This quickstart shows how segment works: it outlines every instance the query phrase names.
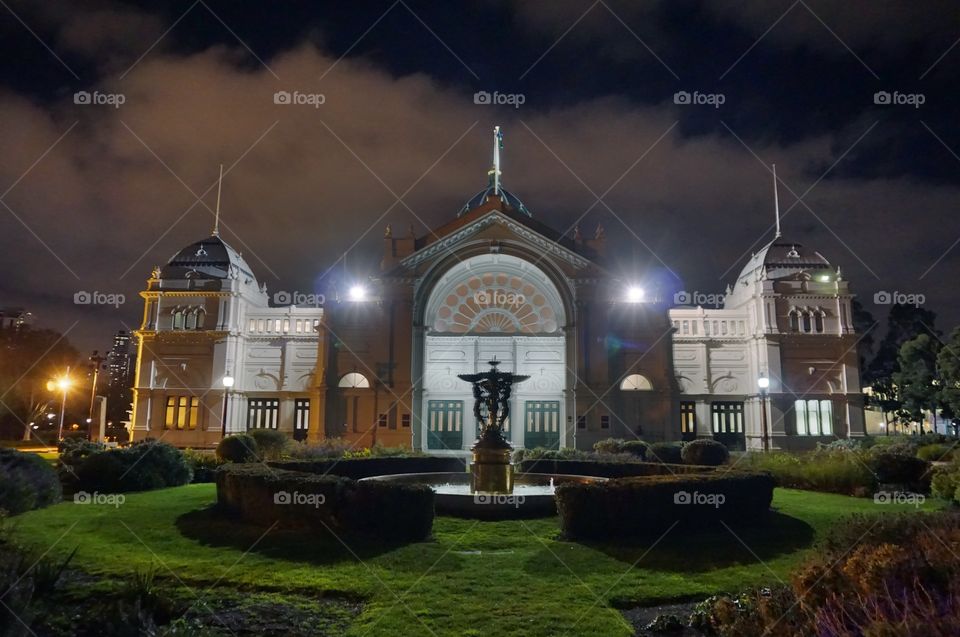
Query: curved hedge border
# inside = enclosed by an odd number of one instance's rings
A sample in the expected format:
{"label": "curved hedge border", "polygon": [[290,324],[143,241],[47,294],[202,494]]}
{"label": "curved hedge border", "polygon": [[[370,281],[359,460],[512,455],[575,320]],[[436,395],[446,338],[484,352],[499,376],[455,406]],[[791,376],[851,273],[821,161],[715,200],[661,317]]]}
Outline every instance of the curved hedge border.
{"label": "curved hedge border", "polygon": [[612,462],[581,460],[557,460],[539,459],[537,460],[523,460],[520,464],[519,470],[523,473],[546,473],[595,476],[599,477],[616,478],[684,474],[697,474],[714,472],[717,467],[676,464],[667,464],[655,462]]}
{"label": "curved hedge border", "polygon": [[556,497],[563,535],[570,539],[601,539],[620,536],[641,536],[661,533],[677,522],[694,522],[698,524],[720,520],[735,522],[760,517],[768,512],[773,497],[774,479],[770,474],[758,472],[727,471],[696,475],[667,475],[617,479],[602,483],[564,484],[556,489]]}
{"label": "curved hedge border", "polygon": [[416,456],[414,457],[394,457],[347,459],[305,460],[286,460],[267,462],[269,466],[278,469],[346,477],[354,480],[381,475],[392,475],[406,473],[431,473],[435,472],[446,473],[464,472],[466,468],[466,459],[455,457],[440,457]]}
{"label": "curved hedge border", "polygon": [[228,464],[218,469],[216,478],[218,506],[248,521],[269,526],[278,522],[285,527],[304,527],[323,532],[357,534],[387,540],[416,541],[430,536],[434,514],[434,493],[429,487],[422,485],[406,485],[383,482],[359,482],[335,475],[320,475],[276,469],[260,464]]}

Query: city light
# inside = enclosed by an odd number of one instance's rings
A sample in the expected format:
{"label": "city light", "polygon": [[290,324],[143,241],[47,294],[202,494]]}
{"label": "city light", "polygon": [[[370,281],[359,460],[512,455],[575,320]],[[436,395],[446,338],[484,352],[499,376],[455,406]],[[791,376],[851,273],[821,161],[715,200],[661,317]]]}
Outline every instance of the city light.
{"label": "city light", "polygon": [[228,389],[232,387],[235,383],[235,379],[229,375],[225,375],[222,379],[222,383],[224,387]]}
{"label": "city light", "polygon": [[349,290],[348,296],[351,301],[359,302],[365,300],[367,295],[367,291],[365,287],[361,285],[357,284],[352,286]]}
{"label": "city light", "polygon": [[639,303],[643,301],[645,297],[645,293],[644,289],[638,286],[631,286],[627,289],[626,296],[626,301],[630,303]]}
{"label": "city light", "polygon": [[758,386],[761,390],[765,390],[769,388],[770,384],[769,378],[765,376],[758,377]]}

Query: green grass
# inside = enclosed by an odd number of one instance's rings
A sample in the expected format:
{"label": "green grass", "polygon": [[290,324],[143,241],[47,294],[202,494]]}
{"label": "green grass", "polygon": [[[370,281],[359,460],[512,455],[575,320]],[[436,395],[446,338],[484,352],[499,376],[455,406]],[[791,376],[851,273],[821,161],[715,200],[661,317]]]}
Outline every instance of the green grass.
{"label": "green grass", "polygon": [[350,628],[348,635],[521,635],[526,636],[569,635],[628,636],[633,631],[615,607],[694,598],[784,580],[819,535],[844,514],[901,510],[909,507],[877,506],[871,500],[778,488],[773,501],[778,513],[765,528],[723,529],[692,535],[688,532],[670,534],[652,547],[654,539],[634,546],[588,545],[557,541],[558,522],[554,519],[500,522],[480,522],[444,517],[435,520],[433,541],[391,548],[319,538],[314,534],[271,531],[221,519],[206,508],[215,500],[215,488],[207,484],[129,495],[121,507],[65,503],[14,518],[14,535],[21,541],[61,557],[78,547],[72,566],[107,577],[126,577],[152,563],[166,584],[210,598],[221,588],[268,593],[294,593],[315,597],[341,595],[365,600],[363,611]]}

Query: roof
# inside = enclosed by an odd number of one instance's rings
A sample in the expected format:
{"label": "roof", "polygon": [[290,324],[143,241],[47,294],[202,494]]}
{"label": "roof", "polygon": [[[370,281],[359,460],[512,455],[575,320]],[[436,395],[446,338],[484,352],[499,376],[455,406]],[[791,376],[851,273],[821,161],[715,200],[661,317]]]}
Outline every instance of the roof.
{"label": "roof", "polygon": [[184,248],[174,255],[162,269],[160,274],[164,278],[186,278],[190,276],[219,279],[228,278],[231,266],[235,266],[238,271],[256,280],[249,266],[240,254],[225,242],[217,235],[211,235]]}
{"label": "roof", "polygon": [[802,244],[779,237],[775,239],[752,256],[740,273],[739,279],[743,279],[753,274],[757,269],[765,268],[767,279],[779,279],[803,271],[832,269],[829,261],[818,252],[804,247]]}
{"label": "roof", "polygon": [[533,216],[519,198],[501,186],[496,192],[491,177],[491,183],[485,188],[476,194],[467,201],[460,210],[457,215],[459,217],[470,211],[483,205],[492,197],[498,195],[506,206],[524,214],[529,217]]}

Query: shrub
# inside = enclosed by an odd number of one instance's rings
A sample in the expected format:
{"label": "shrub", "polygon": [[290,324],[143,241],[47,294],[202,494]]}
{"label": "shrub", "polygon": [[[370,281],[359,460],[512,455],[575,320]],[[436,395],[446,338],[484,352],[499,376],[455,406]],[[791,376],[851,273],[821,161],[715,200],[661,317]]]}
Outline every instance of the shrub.
{"label": "shrub", "polygon": [[828,452],[837,451],[858,451],[866,448],[871,445],[864,440],[855,438],[842,438],[826,443],[817,443],[817,451],[824,451]]}
{"label": "shrub", "polygon": [[868,462],[870,468],[874,473],[879,483],[887,484],[907,485],[910,489],[925,492],[929,486],[930,477],[929,473],[930,463],[914,456],[897,453],[879,453],[873,455]]}
{"label": "shrub", "polygon": [[917,450],[916,454],[918,458],[931,462],[940,461],[949,462],[954,456],[956,448],[954,445],[939,443],[933,443],[922,446]]}
{"label": "shrub", "polygon": [[960,503],[960,464],[954,464],[947,467],[942,467],[935,470],[932,477],[931,484],[931,494],[936,497],[946,500]]}
{"label": "shrub", "polygon": [[874,492],[877,480],[867,463],[869,456],[861,452],[821,450],[813,453],[797,454],[783,452],[749,453],[742,459],[738,466],[755,470],[769,471],[775,478],[778,485],[782,487],[861,496],[865,496]]}
{"label": "shrub", "polygon": [[340,458],[353,448],[353,445],[343,438],[328,438],[316,444],[301,443],[292,445],[289,451],[289,455],[294,459],[307,460],[320,460],[325,459]]}
{"label": "shrub", "polygon": [[717,466],[725,464],[729,459],[730,454],[728,450],[723,444],[711,439],[698,439],[690,442],[683,446],[681,450],[682,461],[686,464],[713,466]]}
{"label": "shrub", "polygon": [[351,459],[289,460],[268,462],[268,465],[273,468],[321,475],[326,474],[345,477],[357,480],[367,477],[405,473],[453,473],[465,471],[465,460],[457,457],[440,457],[420,456],[418,457],[394,457]]}
{"label": "shrub", "polygon": [[257,455],[263,460],[276,460],[280,459],[284,452],[290,445],[290,440],[286,434],[274,429],[251,429],[247,434],[255,440]]}
{"label": "shrub", "polygon": [[184,450],[184,455],[193,473],[193,483],[209,483],[215,481],[215,475],[217,468],[223,464],[214,453],[206,451],[188,449]]}
{"label": "shrub", "polygon": [[616,478],[658,475],[674,475],[713,472],[715,467],[674,464],[667,464],[655,462],[644,462],[635,456],[628,454],[591,454],[592,457],[583,460],[577,459],[563,459],[555,460],[548,458],[533,460],[524,459],[519,465],[519,472],[524,473],[545,473]]}
{"label": "shrub", "polygon": [[596,442],[593,447],[595,452],[603,454],[609,454],[622,453],[625,440],[621,439],[609,438]]}
{"label": "shrub", "polygon": [[218,443],[216,450],[216,457],[222,462],[248,463],[253,462],[258,462],[260,458],[256,439],[248,434],[240,433],[226,436]]}
{"label": "shrub", "polygon": [[556,497],[563,535],[571,539],[604,539],[610,537],[651,535],[660,533],[677,521],[700,524],[717,520],[740,521],[759,517],[769,511],[775,481],[768,473],[728,472],[696,475],[668,475],[610,480],[602,483],[570,483],[557,486]]}
{"label": "shrub", "polygon": [[649,449],[649,446],[646,442],[638,440],[625,441],[621,448],[623,453],[628,453],[644,460]]}
{"label": "shrub", "polygon": [[192,470],[183,452],[166,443],[154,440],[146,440],[121,449],[106,449],[92,453],[75,466],[76,479],[75,488],[79,490],[108,492],[112,493],[149,490],[188,484],[193,476]]}
{"label": "shrub", "polygon": [[0,447],[0,508],[13,515],[37,508],[44,507],[59,501],[62,495],[60,483],[54,468],[37,454],[27,453]]}
{"label": "shrub", "polygon": [[434,515],[434,493],[427,485],[410,485],[371,481],[357,481],[333,475],[319,475],[275,469],[264,465],[246,464],[228,464],[217,472],[217,495],[218,505],[248,521],[267,525],[279,521],[284,527],[306,527],[324,533],[328,531],[373,537],[385,540],[420,540],[429,536]]}
{"label": "shrub", "polygon": [[673,443],[659,442],[650,445],[647,454],[647,460],[654,462],[658,462],[672,464],[679,464],[683,462],[681,450],[680,446]]}

